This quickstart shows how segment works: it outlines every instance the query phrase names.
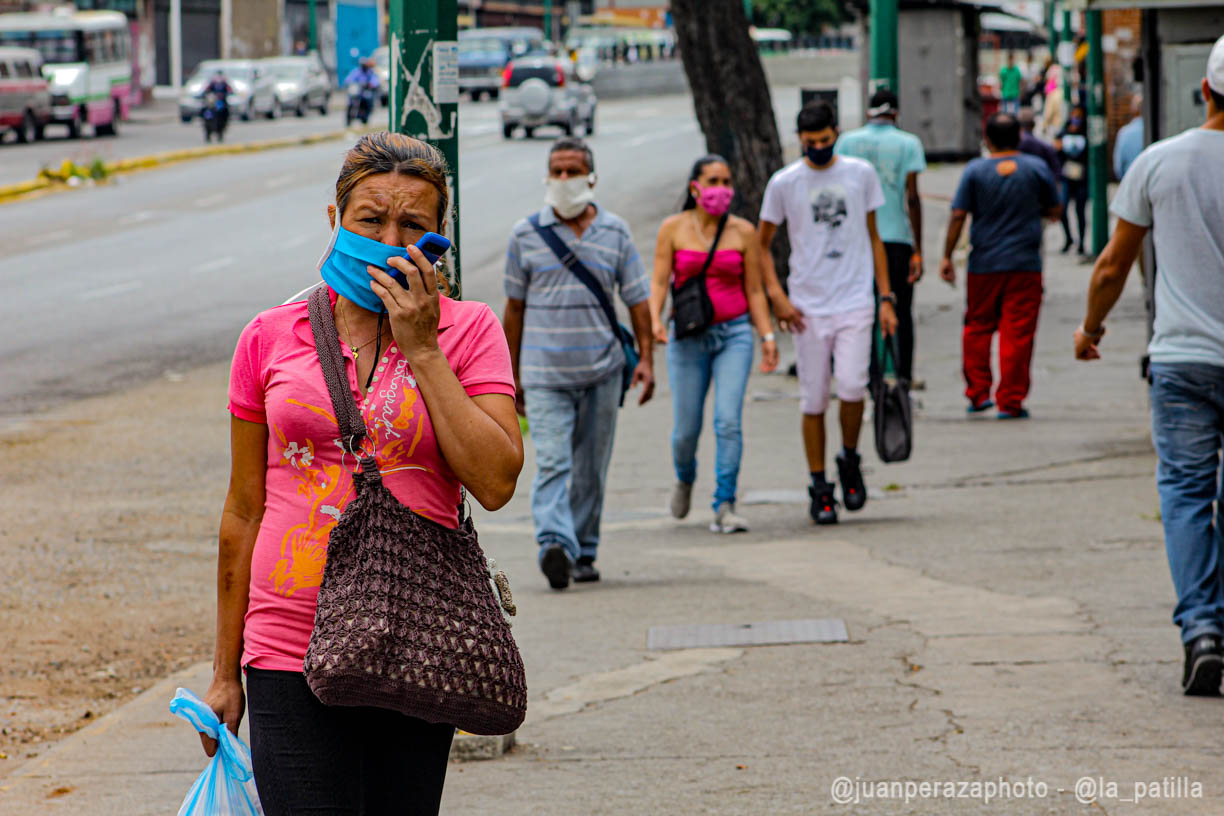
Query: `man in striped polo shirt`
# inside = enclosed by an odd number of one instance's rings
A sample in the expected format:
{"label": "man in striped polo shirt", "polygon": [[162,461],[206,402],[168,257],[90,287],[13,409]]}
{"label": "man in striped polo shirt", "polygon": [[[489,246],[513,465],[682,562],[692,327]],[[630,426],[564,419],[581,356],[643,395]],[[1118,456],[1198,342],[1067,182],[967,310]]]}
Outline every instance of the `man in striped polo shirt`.
{"label": "man in striped polo shirt", "polygon": [[594,156],[584,140],[569,136],[554,142],[549,155],[546,203],[536,216],[516,223],[509,243],[504,282],[507,302],[503,321],[511,352],[520,413],[528,416],[538,469],[532,484],[532,507],[540,566],[553,589],[565,589],[571,582],[597,581],[600,575],[594,565],[600,536],[600,519],[626,361],[622,345],[596,295],[548,244],[541,233],[552,232],[592,276],[610,302],[617,291],[629,311],[641,358],[632,375],[633,386],[642,385],[639,405],[649,401],[654,391],[653,346],[648,302],[649,280],[625,221],[594,204]]}

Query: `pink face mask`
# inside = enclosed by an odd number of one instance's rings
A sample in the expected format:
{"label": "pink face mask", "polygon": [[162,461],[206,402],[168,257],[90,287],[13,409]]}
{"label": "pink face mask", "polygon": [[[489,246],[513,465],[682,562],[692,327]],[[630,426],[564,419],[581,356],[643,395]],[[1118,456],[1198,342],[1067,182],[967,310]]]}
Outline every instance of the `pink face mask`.
{"label": "pink face mask", "polygon": [[733,188],[725,186],[712,186],[703,188],[697,186],[698,193],[697,201],[704,210],[714,217],[720,217],[727,212],[734,197],[735,193]]}

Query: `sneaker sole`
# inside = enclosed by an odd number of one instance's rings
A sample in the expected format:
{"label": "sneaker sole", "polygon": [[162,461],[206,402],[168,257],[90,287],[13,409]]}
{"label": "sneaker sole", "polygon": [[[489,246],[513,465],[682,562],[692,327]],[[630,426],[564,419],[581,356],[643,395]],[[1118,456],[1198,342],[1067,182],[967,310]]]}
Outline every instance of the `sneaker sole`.
{"label": "sneaker sole", "polygon": [[549,550],[545,553],[541,562],[541,570],[547,578],[552,589],[561,590],[568,588],[570,581],[570,565],[564,550],[558,547]]}
{"label": "sneaker sole", "polygon": [[1224,674],[1224,656],[1207,654],[1199,657],[1193,664],[1188,682],[1183,687],[1184,695],[1189,696],[1221,696],[1221,681]]}
{"label": "sneaker sole", "polygon": [[745,533],[749,531],[748,527],[740,526],[724,526],[717,523],[711,523],[709,527],[711,532],[721,534],[726,534]]}

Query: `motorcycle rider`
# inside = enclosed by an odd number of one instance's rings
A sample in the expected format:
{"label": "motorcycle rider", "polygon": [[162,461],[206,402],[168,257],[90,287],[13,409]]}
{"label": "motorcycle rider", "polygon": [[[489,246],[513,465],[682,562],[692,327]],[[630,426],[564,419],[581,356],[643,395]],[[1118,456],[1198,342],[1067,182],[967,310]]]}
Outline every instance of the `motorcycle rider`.
{"label": "motorcycle rider", "polygon": [[[228,123],[229,111],[228,99],[229,95],[234,93],[234,89],[227,81],[223,71],[218,69],[201,95],[206,101],[204,105],[208,105],[207,99],[209,94],[213,94],[216,100],[213,106],[212,115],[217,117],[215,128],[219,141],[223,139],[223,135]],[[209,137],[206,120],[206,141]],[[200,114],[204,117],[205,112],[203,108]]]}
{"label": "motorcycle rider", "polygon": [[350,87],[355,84],[360,88],[360,110],[359,117],[363,123],[368,123],[374,97],[374,92],[380,88],[380,80],[373,68],[373,59],[369,57],[363,57],[359,62],[358,66],[352,69],[345,80],[345,86]]}

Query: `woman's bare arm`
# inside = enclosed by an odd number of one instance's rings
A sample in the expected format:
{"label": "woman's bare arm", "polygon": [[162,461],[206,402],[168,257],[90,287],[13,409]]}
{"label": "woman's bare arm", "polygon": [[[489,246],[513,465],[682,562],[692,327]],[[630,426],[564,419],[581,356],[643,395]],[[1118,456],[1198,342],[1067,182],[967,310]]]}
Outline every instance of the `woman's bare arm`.
{"label": "woman's bare arm", "polygon": [[656,241],[651,284],[651,293],[649,301],[652,330],[656,342],[665,343],[667,339],[666,330],[666,322],[663,318],[663,312],[669,291],[673,264],[673,237],[675,218],[670,217],[661,224]]}

